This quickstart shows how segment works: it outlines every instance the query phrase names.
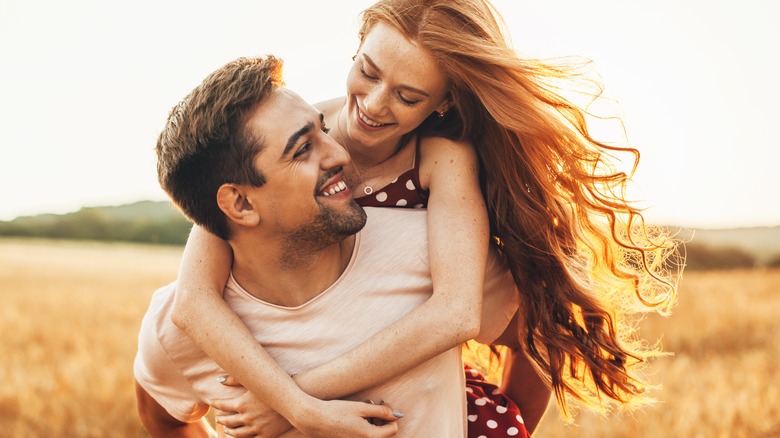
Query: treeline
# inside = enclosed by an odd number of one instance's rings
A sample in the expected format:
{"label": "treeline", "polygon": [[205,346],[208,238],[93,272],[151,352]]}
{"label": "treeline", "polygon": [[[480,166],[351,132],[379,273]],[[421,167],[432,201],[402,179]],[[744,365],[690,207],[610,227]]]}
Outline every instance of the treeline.
{"label": "treeline", "polygon": [[690,242],[685,245],[681,252],[685,257],[686,269],[691,270],[709,270],[738,269],[762,267],[775,268],[780,268],[780,254],[771,257],[765,261],[761,261],[757,256],[745,249],[735,246],[719,246]]}
{"label": "treeline", "polygon": [[17,218],[11,221],[0,222],[0,236],[17,237],[31,237],[82,240],[109,241],[119,241],[145,243],[181,245],[185,243],[192,224],[186,220],[182,214],[167,202],[142,201],[137,203],[114,207],[87,207],[73,213],[58,215],[51,214]]}
{"label": "treeline", "polygon": [[[58,215],[51,214],[17,218],[12,221],[0,222],[0,236],[135,242],[161,244],[183,245],[192,226],[177,209],[168,202],[141,201],[136,203],[110,207],[87,207],[73,213]],[[749,245],[741,246],[724,244],[707,238],[707,233],[680,237],[688,243],[681,247],[681,255],[685,256],[686,270],[706,270],[739,269],[762,267],[780,268],[780,243],[776,256],[766,256],[772,252],[761,252]],[[777,235],[775,230],[768,230],[763,242],[775,240]],[[751,242],[747,238],[740,241]]]}

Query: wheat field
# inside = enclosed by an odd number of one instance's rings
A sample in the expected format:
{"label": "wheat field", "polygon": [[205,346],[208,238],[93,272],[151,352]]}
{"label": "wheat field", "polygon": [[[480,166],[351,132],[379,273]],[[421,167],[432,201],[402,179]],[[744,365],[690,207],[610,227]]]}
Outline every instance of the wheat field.
{"label": "wheat field", "polygon": [[[15,437],[146,437],[136,417],[131,367],[139,324],[153,290],[175,279],[181,249],[176,247],[0,239],[0,355],[0,380],[0,435]],[[780,291],[780,270],[769,271],[689,272],[683,280],[678,305],[672,318],[650,318],[643,323],[643,333],[650,338],[662,337],[663,348],[676,354],[656,361],[649,369],[650,380],[663,386],[653,394],[659,402],[639,412],[620,413],[603,418],[580,411],[573,426],[563,424],[552,405],[537,433],[536,437],[780,437],[780,385],[773,383],[780,372]]]}

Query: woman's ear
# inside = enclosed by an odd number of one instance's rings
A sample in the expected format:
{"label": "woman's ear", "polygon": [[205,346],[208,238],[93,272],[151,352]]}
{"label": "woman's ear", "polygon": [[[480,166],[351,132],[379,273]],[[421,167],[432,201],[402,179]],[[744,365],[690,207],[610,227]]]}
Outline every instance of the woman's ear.
{"label": "woman's ear", "polygon": [[227,216],[229,220],[239,225],[247,227],[257,226],[260,221],[259,213],[253,204],[248,198],[244,187],[236,184],[224,184],[218,189],[217,196],[217,202],[220,209]]}
{"label": "woman's ear", "polygon": [[442,101],[442,103],[436,108],[435,112],[439,114],[440,117],[443,117],[450,108],[451,105],[448,99],[446,99]]}

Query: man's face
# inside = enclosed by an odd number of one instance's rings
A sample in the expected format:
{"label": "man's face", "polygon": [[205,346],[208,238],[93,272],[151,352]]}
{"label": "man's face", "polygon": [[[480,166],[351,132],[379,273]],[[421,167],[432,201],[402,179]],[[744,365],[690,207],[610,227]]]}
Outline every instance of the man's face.
{"label": "man's face", "polygon": [[343,179],[343,166],[349,163],[349,156],[345,149],[327,134],[322,114],[302,100],[298,95],[282,87],[276,87],[251,116],[247,123],[247,129],[254,132],[265,146],[255,159],[255,166],[266,177],[266,184],[250,191],[250,195],[258,198],[257,207],[260,212],[261,224],[286,237],[291,244],[300,246],[302,250],[327,246],[357,232],[365,225],[366,215],[362,208],[357,205]]}

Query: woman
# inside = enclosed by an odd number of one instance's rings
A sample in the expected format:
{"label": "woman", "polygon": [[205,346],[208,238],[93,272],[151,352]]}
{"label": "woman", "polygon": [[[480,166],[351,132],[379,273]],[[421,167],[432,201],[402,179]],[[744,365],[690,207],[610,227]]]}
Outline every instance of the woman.
{"label": "woman", "polygon": [[[568,415],[567,395],[594,406],[641,401],[644,387],[632,370],[653,352],[640,347],[623,317],[634,308],[665,310],[677,293],[664,262],[675,246],[662,231],[645,228],[638,210],[622,197],[628,176],[610,167],[604,157],[617,150],[639,154],[635,149],[610,147],[589,135],[584,111],[558,95],[555,85],[572,76],[565,69],[518,57],[507,44],[492,6],[484,0],[382,0],[364,12],[360,47],[348,79],[347,97],[320,105],[333,134],[351,153],[355,166],[345,170],[352,190],[365,193],[363,205],[385,205],[388,199],[380,189],[410,168],[420,176],[411,191],[416,200],[396,199],[403,207],[427,202],[434,294],[430,301],[395,325],[392,333],[383,332],[337,362],[295,379],[306,390],[312,380],[328,380],[312,394],[324,398],[343,395],[379,382],[474,336],[479,325],[480,286],[489,234],[495,237],[518,287],[521,312],[516,340],[552,387],[564,415]],[[285,378],[277,370],[260,372],[268,359],[218,297],[229,267],[227,244],[196,229],[185,251],[176,315],[179,323],[212,357],[262,401],[273,403],[274,378]],[[234,417],[219,418],[237,434],[249,433],[249,428],[235,430]],[[198,329],[216,322],[217,332]],[[290,407],[270,406],[280,412]]]}

